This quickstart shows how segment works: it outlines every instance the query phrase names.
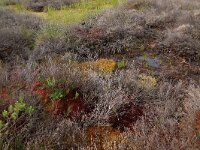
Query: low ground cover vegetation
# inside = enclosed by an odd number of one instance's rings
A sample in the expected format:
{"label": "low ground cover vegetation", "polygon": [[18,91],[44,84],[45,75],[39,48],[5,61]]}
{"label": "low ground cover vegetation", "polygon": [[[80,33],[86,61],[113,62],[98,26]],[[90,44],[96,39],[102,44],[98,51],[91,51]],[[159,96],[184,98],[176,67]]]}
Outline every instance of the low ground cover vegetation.
{"label": "low ground cover vegetation", "polygon": [[101,1],[97,0],[79,1],[67,0],[45,1],[27,1],[3,0],[0,4],[0,149],[96,149],[100,150],[115,149],[130,149],[136,150],[145,149],[149,150],[182,149],[198,149],[200,137],[200,32],[200,2],[196,0],[174,0],[170,3],[162,0],[139,0],[119,1],[115,0]]}

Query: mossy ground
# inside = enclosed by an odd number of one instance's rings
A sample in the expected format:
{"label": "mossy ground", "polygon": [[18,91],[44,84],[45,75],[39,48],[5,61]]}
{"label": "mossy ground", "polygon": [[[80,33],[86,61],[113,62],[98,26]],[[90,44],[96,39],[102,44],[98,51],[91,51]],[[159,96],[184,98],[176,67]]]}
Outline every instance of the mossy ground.
{"label": "mossy ground", "polygon": [[112,8],[118,6],[121,2],[122,4],[121,0],[82,0],[81,2],[68,6],[64,6],[59,10],[57,10],[51,7],[47,7],[45,12],[33,12],[29,10],[27,10],[25,6],[21,4],[11,5],[5,6],[8,8],[20,13],[30,13],[38,16],[42,18],[47,21],[51,21],[51,22],[68,24],[82,21],[83,20],[90,16],[100,12],[106,9]]}

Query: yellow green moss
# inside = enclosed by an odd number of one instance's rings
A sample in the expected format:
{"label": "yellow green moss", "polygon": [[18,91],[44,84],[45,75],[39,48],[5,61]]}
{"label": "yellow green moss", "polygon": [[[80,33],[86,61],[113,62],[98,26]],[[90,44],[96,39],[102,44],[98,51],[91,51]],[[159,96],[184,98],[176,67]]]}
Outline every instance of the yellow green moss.
{"label": "yellow green moss", "polygon": [[116,66],[116,62],[114,60],[110,59],[98,59],[100,60],[86,62],[78,64],[77,67],[83,71],[86,71],[93,70],[97,72],[100,72],[110,74],[115,70]]}
{"label": "yellow green moss", "polygon": [[143,75],[139,75],[139,77],[137,83],[139,87],[144,88],[148,90],[154,89],[156,87],[157,83],[157,81],[154,77],[145,75],[141,74]]}

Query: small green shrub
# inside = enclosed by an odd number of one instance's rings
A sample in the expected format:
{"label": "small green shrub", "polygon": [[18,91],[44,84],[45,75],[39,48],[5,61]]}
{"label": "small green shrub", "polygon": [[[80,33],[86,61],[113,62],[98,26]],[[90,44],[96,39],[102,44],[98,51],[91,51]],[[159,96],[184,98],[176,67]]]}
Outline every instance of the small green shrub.
{"label": "small green shrub", "polygon": [[65,92],[64,91],[60,89],[56,89],[50,96],[51,100],[53,101],[58,100],[64,97],[65,96]]}
{"label": "small green shrub", "polygon": [[22,114],[25,115],[31,116],[33,114],[34,110],[34,108],[32,106],[25,103],[22,97],[19,97],[18,101],[13,105],[10,105],[6,111],[5,109],[2,113],[2,120],[0,120],[0,131],[5,129],[10,125],[11,125],[12,122],[17,120]]}
{"label": "small green shrub", "polygon": [[46,81],[48,87],[54,87],[56,85],[56,81],[54,77],[49,77]]}
{"label": "small green shrub", "polygon": [[124,60],[122,60],[118,62],[117,63],[117,67],[118,69],[122,69],[126,67],[128,62],[129,61],[122,59]]}
{"label": "small green shrub", "polygon": [[76,100],[80,95],[76,90],[75,97]]}

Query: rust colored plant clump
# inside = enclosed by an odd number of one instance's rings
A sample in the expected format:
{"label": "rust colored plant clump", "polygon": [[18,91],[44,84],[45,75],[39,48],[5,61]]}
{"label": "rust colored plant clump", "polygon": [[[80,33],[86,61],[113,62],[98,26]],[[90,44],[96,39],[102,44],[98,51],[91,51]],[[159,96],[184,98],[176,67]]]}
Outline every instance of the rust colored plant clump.
{"label": "rust colored plant clump", "polygon": [[50,108],[49,107],[48,111],[56,115],[66,115],[70,118],[76,118],[80,117],[85,108],[85,103],[84,105],[83,99],[82,97],[76,98],[75,97],[76,92],[72,91],[70,91],[63,99],[57,100],[52,102]]}
{"label": "rust colored plant clump", "polygon": [[6,108],[11,104],[13,103],[13,101],[10,95],[9,96],[9,92],[8,89],[4,87],[4,89],[3,87],[0,91],[0,112],[4,110]]}
{"label": "rust colored plant clump", "polygon": [[36,81],[33,87],[33,93],[39,96],[40,98],[41,103],[42,103],[46,111],[54,115],[67,115],[67,117],[71,118],[75,118],[80,117],[86,106],[85,106],[83,98],[81,93],[79,89],[78,88],[70,89],[65,90],[64,88],[60,90],[57,90],[56,87],[45,87],[44,83],[40,82],[41,81]]}
{"label": "rust colored plant clump", "polygon": [[115,142],[118,141],[118,142],[122,140],[121,137],[121,132],[118,130],[108,126],[92,126],[94,127],[89,127],[86,131],[86,135],[88,144],[92,147],[97,147],[98,150],[102,150],[113,147],[115,146]]}
{"label": "rust colored plant clump", "polygon": [[126,128],[132,128],[132,127],[136,122],[137,121],[144,115],[144,110],[145,110],[144,106],[137,105],[133,103],[129,103],[127,104],[126,104],[120,107],[114,114],[110,116],[110,120],[108,121],[111,123],[112,127],[117,128],[121,130],[124,130]]}

